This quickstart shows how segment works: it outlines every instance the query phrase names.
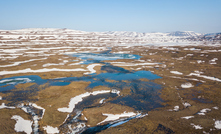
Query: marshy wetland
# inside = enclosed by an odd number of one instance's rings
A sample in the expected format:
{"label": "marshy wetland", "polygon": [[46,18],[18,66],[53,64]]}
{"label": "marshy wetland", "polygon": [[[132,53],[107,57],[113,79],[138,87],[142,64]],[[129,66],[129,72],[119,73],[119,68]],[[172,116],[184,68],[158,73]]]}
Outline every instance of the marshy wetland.
{"label": "marshy wetland", "polygon": [[0,61],[0,129],[1,133],[18,133],[18,132],[31,133],[135,133],[220,133],[221,125],[221,96],[220,92],[221,82],[221,49],[220,45],[201,45],[195,44],[179,46],[146,45],[83,45],[65,43],[56,44],[38,45],[40,44],[29,45],[20,43],[19,45],[0,45],[1,58]]}

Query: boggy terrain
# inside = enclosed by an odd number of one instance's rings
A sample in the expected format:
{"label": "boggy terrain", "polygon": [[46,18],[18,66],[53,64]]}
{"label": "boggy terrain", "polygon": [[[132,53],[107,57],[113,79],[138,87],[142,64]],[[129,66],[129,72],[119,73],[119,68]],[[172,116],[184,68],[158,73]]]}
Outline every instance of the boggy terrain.
{"label": "boggy terrain", "polygon": [[154,80],[154,82],[162,85],[162,90],[160,90],[160,97],[165,101],[161,103],[164,107],[157,108],[148,112],[148,116],[140,119],[134,119],[126,123],[119,126],[110,128],[103,131],[100,133],[174,133],[220,133],[221,125],[220,119],[221,115],[220,108],[221,70],[221,61],[219,60],[221,57],[221,51],[219,46],[185,46],[163,47],[138,46],[129,48],[119,47],[114,47],[112,51],[126,51],[143,56],[140,60],[152,62],[161,63],[154,66],[141,65],[133,61],[129,62],[130,66],[126,66],[123,62],[127,63],[127,61],[119,60],[113,64],[117,65],[129,70],[149,70],[162,77],[163,78]]}
{"label": "boggy terrain", "polygon": [[28,133],[220,133],[221,125],[221,105],[220,101],[221,73],[221,49],[220,45],[186,45],[182,46],[142,45],[90,45],[68,44],[60,43],[62,44],[55,44],[39,45],[41,44],[27,45],[23,44],[17,45],[13,44],[0,46],[1,55],[0,64],[0,110],[1,114],[0,129],[1,133],[17,133],[21,132]]}

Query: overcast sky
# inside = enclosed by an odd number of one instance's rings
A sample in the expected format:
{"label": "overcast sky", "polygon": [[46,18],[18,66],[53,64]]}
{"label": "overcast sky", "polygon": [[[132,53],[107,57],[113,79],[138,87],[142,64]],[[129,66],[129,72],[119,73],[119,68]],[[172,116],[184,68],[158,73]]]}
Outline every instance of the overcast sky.
{"label": "overcast sky", "polygon": [[184,31],[193,31],[203,33],[221,32],[221,0],[0,0],[0,29],[5,30],[9,30],[27,28],[66,28],[85,31],[124,31],[147,32],[161,32]]}

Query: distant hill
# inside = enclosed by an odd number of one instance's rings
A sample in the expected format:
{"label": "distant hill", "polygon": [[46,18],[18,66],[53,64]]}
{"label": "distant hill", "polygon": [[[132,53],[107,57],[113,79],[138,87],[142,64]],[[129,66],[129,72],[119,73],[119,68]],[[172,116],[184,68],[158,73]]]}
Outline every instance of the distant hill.
{"label": "distant hill", "polygon": [[162,37],[170,36],[185,37],[193,37],[202,35],[204,35],[200,33],[196,33],[192,31],[179,31],[167,33],[162,33],[158,32],[154,33],[143,33],[135,32],[119,31],[110,31],[108,32],[102,32],[105,34],[113,35],[117,36],[132,37],[148,37],[153,36],[157,37],[155,36]]}
{"label": "distant hill", "polygon": [[193,36],[191,37],[195,36],[199,36],[203,34],[192,32],[194,31],[175,31],[177,32],[172,32],[167,35],[172,36]]}
{"label": "distant hill", "polygon": [[119,44],[161,44],[166,43],[175,44],[175,45],[180,43],[184,44],[193,43],[200,41],[209,43],[215,43],[217,42],[221,44],[220,39],[221,41],[221,33],[214,33],[206,34],[196,33],[192,31],[178,31],[167,33],[156,32],[154,33],[142,33],[136,32],[120,31],[98,32],[90,32],[68,29],[45,28],[28,28],[30,29],[10,30],[0,30],[0,44],[6,44],[16,42],[25,43],[30,40],[32,44],[44,44],[45,42],[58,43],[76,43],[85,44],[89,43],[94,44],[108,44],[112,45]]}

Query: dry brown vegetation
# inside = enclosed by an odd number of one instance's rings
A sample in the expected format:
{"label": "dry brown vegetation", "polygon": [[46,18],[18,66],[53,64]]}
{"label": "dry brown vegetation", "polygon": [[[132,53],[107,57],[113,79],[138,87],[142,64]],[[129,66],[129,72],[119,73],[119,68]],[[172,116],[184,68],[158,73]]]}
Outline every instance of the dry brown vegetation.
{"label": "dry brown vegetation", "polygon": [[[142,46],[126,48],[119,46],[112,47],[112,52],[128,51],[132,54],[137,54],[142,56],[143,63],[152,62],[161,64],[155,65],[119,66],[131,71],[140,70],[151,71],[163,78],[154,80],[152,81],[163,86],[160,92],[160,97],[165,101],[161,103],[164,107],[158,108],[148,112],[148,115],[143,118],[133,119],[122,125],[104,130],[100,133],[181,133],[185,132],[190,133],[197,133],[210,132],[213,128],[212,133],[219,133],[219,130],[214,128],[214,120],[221,120],[221,94],[220,92],[221,82],[188,75],[196,70],[204,73],[201,75],[209,76],[221,79],[221,55],[220,51],[216,52],[212,52],[207,50],[220,50],[221,47],[203,46],[194,46],[180,47],[176,46],[171,49],[160,47],[150,47]],[[41,89],[32,97],[38,100],[34,103],[46,109],[44,117],[39,121],[40,127],[48,125],[55,127],[59,127],[63,122],[67,116],[68,113],[63,113],[58,111],[57,108],[67,107],[71,98],[89,91],[85,88],[91,83],[80,81],[78,82],[73,82],[66,86],[53,86]],[[69,62],[62,65],[53,65],[46,68],[70,69],[77,68],[87,69],[87,65],[68,65],[72,63],[77,63],[76,58],[65,55],[55,55],[47,56],[47,59],[34,61],[11,67],[0,68],[0,71],[7,70],[7,71],[20,70],[28,68],[34,69],[42,69],[44,64],[49,63],[54,63],[58,64],[67,59]],[[126,106],[108,103],[104,103],[98,107],[85,109],[81,118],[88,118],[87,125],[94,126],[106,118],[102,113],[106,113],[117,114],[125,112],[123,111],[134,112],[134,109]],[[31,119],[30,115],[25,113],[19,109],[0,109],[1,115],[1,132],[6,133],[14,133],[14,127],[15,121],[10,119],[14,115],[19,115],[26,119]],[[0,76],[0,78],[5,78],[13,76],[30,75],[39,75],[41,78],[46,79],[64,77],[80,77],[84,75],[82,71],[78,71],[74,72],[56,72],[36,73],[14,74]],[[17,61],[25,61],[31,58],[29,57],[22,55],[17,58],[12,60],[1,60],[0,65],[7,65]],[[33,85],[33,83],[17,84],[15,91],[27,90],[27,88]],[[122,62],[135,64],[137,63],[141,63],[141,61],[126,59],[121,59],[113,62]],[[206,107],[212,110],[202,115],[195,114]],[[111,90],[107,87],[100,86],[90,90],[91,91],[106,90]],[[181,85],[189,81],[194,87],[183,89]],[[126,88],[121,90],[121,95],[125,96],[130,94],[130,89]],[[203,130],[194,128],[191,124],[192,123],[203,126]],[[184,73],[181,75],[173,74],[169,71],[178,71]],[[101,66],[96,66],[94,69],[99,73],[104,72],[100,70]],[[11,93],[0,93],[0,96],[5,97],[10,96]],[[211,59],[218,58],[215,64],[210,64]],[[183,104],[185,101],[192,105],[186,108]],[[179,106],[179,111],[169,110],[174,108],[174,106]],[[186,116],[194,116],[194,118],[188,119],[181,119]],[[8,102],[4,100],[0,100],[1,104],[3,102],[7,104]],[[92,51],[85,48],[80,51]],[[194,48],[200,50],[189,50],[189,48]],[[203,63],[198,63],[199,60],[204,61]],[[53,51],[49,51],[47,54],[53,53]],[[45,58],[44,56],[40,56],[37,58]],[[150,81],[146,79],[140,79],[144,81]],[[111,82],[116,82],[112,80],[105,80]],[[76,51],[74,48],[69,51]],[[189,54],[194,54],[191,56],[186,56]],[[215,106],[220,109],[214,109]],[[35,59],[37,57],[34,57],[30,59]],[[99,102],[93,102],[97,104]]]}

